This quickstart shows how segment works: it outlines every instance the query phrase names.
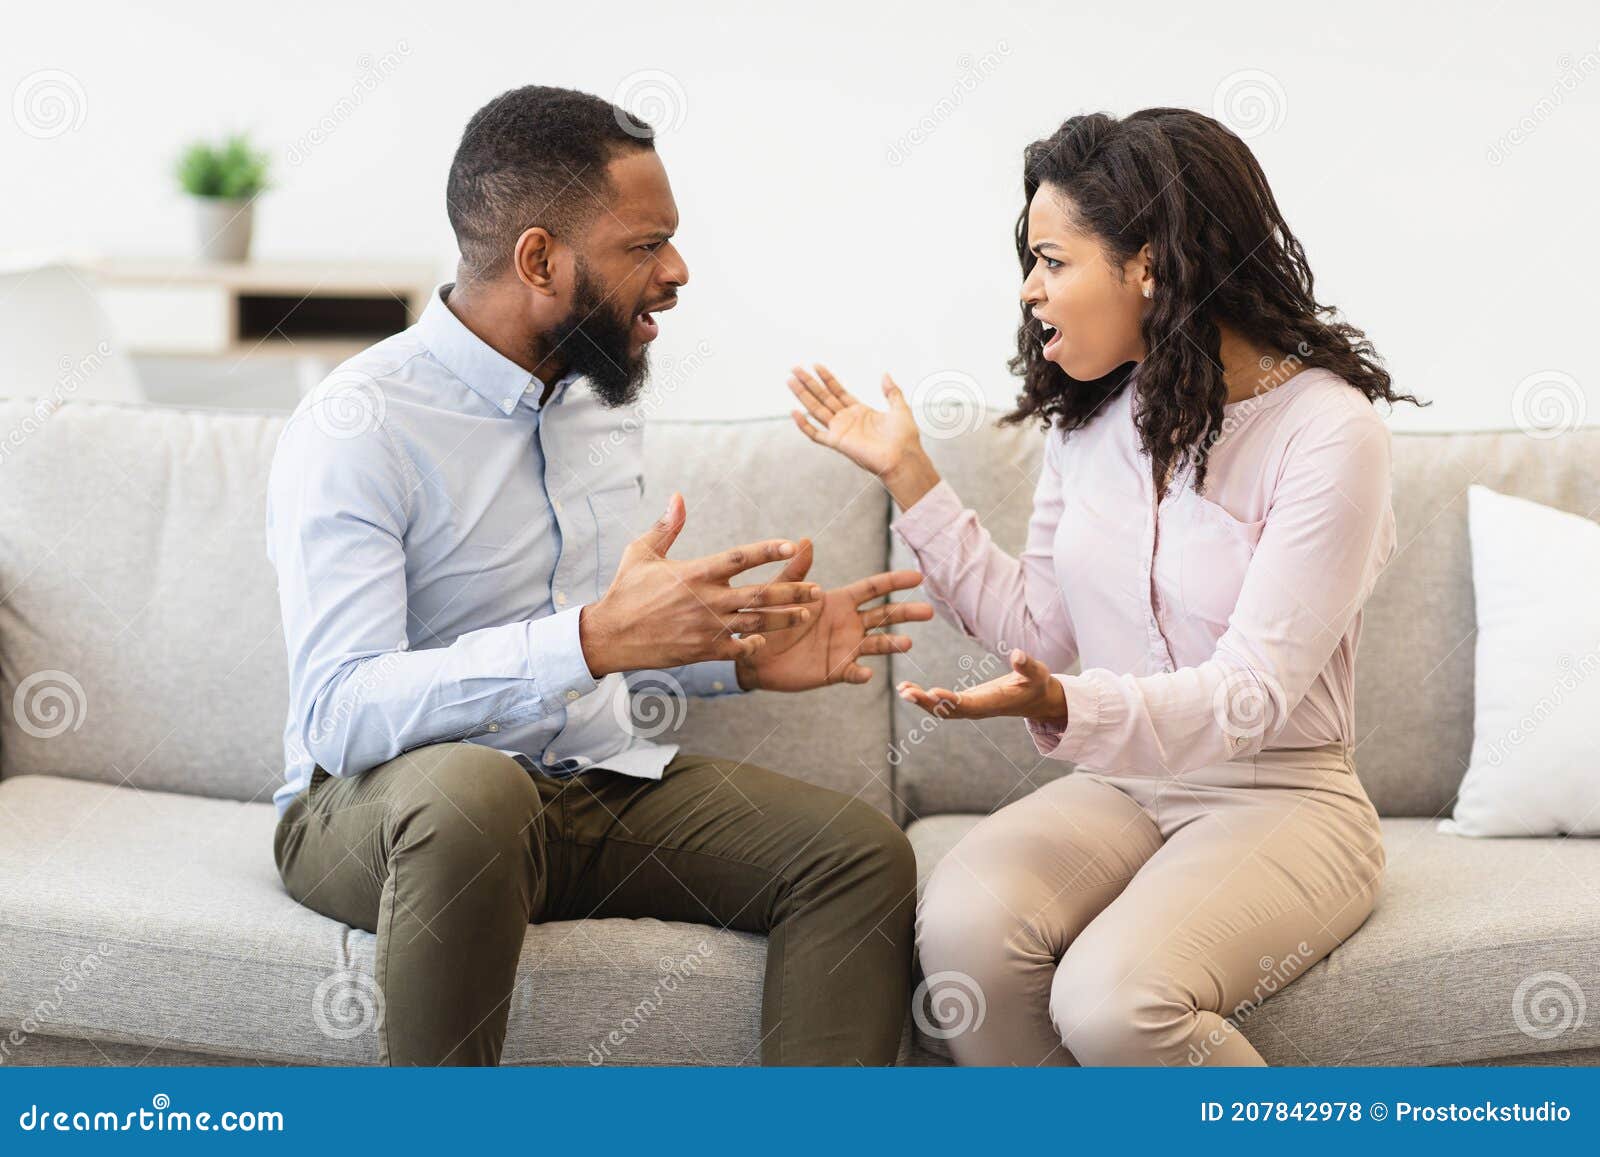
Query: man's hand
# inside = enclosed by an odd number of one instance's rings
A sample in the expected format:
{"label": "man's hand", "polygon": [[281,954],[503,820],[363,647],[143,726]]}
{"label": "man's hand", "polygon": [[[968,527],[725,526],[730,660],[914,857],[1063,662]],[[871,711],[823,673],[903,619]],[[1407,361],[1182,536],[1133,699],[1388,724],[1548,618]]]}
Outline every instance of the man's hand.
{"label": "man's hand", "polygon": [[1067,706],[1063,689],[1044,664],[1016,648],[1010,655],[1012,671],[1008,674],[961,692],[940,688],[926,690],[916,683],[903,680],[896,689],[903,699],[940,718],[978,719],[1005,716],[1021,717],[1064,726],[1067,721]]}
{"label": "man's hand", "polygon": [[[907,651],[913,643],[908,637],[894,634],[868,634],[870,630],[892,624],[932,619],[934,609],[927,603],[890,603],[862,610],[862,604],[895,592],[912,589],[923,581],[920,572],[905,570],[877,574],[825,593],[819,612],[794,629],[772,637],[762,649],[737,661],[739,683],[746,689],[801,691],[840,682],[866,683],[873,672],[858,661],[863,656]],[[813,562],[813,545],[809,539],[802,539],[793,558],[778,577],[779,584],[803,581]]]}
{"label": "man's hand", "polygon": [[736,587],[729,585],[734,576],[752,568],[796,555],[796,544],[781,539],[752,543],[697,560],[671,560],[665,557],[687,521],[682,495],[674,492],[661,519],[626,548],[613,581],[603,597],[580,611],[580,638],[589,670],[597,679],[613,672],[661,668],[709,660],[736,660],[756,654],[768,641],[764,633],[802,626],[814,617],[822,592],[816,584],[782,579],[771,583]]}

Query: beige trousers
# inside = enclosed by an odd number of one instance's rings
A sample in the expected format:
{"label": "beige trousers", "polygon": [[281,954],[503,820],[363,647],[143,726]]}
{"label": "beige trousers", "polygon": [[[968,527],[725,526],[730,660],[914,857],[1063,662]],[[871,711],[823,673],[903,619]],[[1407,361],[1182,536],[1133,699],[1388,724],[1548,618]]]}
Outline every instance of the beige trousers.
{"label": "beige trousers", "polygon": [[939,863],[928,882],[916,917],[918,944],[934,1035],[945,1036],[957,1063],[986,1065],[1264,1065],[1244,1034],[1250,1009],[1290,983],[1354,932],[1373,909],[1385,863],[1378,818],[1343,744],[1316,748],[1274,751],[1170,777],[1074,772],[987,816]]}

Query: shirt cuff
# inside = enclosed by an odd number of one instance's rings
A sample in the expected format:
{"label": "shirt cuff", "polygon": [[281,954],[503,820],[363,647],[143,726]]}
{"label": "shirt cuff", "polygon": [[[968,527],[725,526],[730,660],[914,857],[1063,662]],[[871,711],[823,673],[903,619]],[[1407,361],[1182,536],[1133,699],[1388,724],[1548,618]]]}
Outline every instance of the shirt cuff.
{"label": "shirt cuff", "polygon": [[684,668],[684,672],[689,678],[687,689],[695,697],[708,698],[731,694],[744,693],[745,689],[738,682],[736,663],[731,660],[699,662]]}
{"label": "shirt cuff", "polygon": [[941,479],[938,483],[890,524],[892,529],[915,551],[927,546],[951,526],[964,509],[958,496],[946,480]]}
{"label": "shirt cuff", "polygon": [[1026,724],[1040,756],[1062,759],[1070,758],[1061,747],[1062,741],[1070,732],[1075,739],[1091,734],[1098,728],[1100,720],[1100,694],[1098,686],[1073,676],[1052,675],[1062,686],[1067,708],[1066,723],[1056,723],[1029,719]]}
{"label": "shirt cuff", "polygon": [[582,606],[527,622],[527,634],[529,673],[541,698],[549,707],[566,706],[595,690],[597,682],[589,669],[583,652],[579,627]]}

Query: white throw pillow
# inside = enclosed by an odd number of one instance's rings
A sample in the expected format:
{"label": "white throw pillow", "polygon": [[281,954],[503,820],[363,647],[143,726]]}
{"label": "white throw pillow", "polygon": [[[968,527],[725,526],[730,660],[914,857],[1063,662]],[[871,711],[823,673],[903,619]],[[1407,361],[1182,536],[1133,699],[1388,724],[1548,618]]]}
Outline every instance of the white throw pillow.
{"label": "white throw pillow", "polygon": [[1477,621],[1474,738],[1471,757],[1451,819],[1441,821],[1439,829],[1467,836],[1600,835],[1600,577],[1600,523],[1473,484],[1468,491],[1468,514]]}

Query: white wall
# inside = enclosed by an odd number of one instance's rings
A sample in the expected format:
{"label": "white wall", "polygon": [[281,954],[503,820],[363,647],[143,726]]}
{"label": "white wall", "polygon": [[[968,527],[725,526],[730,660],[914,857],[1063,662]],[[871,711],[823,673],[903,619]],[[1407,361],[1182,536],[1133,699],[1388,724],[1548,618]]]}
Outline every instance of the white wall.
{"label": "white wall", "polygon": [[[700,367],[659,413],[740,416],[787,411],[784,371],[795,359],[822,359],[864,389],[887,367],[907,386],[938,370],[971,374],[996,405],[1015,392],[1003,365],[1011,345],[1018,274],[1011,248],[1022,146],[1074,112],[1175,104],[1215,113],[1220,92],[1246,98],[1236,112],[1315,268],[1320,295],[1368,330],[1402,386],[1437,400],[1429,411],[1397,410],[1396,427],[1509,427],[1517,383],[1544,371],[1571,376],[1533,394],[1600,423],[1600,360],[1594,349],[1600,158],[1600,9],[1588,2],[1447,5],[1428,15],[1394,3],[1200,5],[1186,0],[1117,4],[963,3],[730,5],[383,0],[228,5],[175,2],[13,6],[0,47],[0,77],[14,114],[0,122],[0,247],[182,253],[188,224],[170,176],[172,157],[190,136],[249,127],[277,154],[277,186],[258,206],[258,256],[434,257],[447,269],[451,253],[441,188],[463,122],[488,96],[524,82],[562,83],[609,96],[666,94],[662,148],[682,211],[681,246],[693,274],[680,308],[666,317],[657,357],[682,358],[706,342]],[[25,100],[53,84],[68,98],[65,125]]]}

